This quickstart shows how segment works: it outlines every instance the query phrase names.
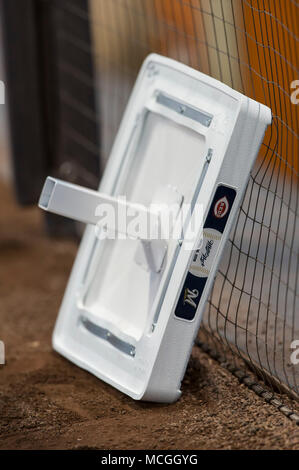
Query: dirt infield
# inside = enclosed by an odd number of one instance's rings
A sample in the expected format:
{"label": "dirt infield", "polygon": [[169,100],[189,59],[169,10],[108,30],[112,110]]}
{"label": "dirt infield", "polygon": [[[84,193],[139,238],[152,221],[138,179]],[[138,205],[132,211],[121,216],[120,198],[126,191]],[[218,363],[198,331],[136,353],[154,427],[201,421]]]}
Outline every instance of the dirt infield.
{"label": "dirt infield", "polygon": [[0,449],[72,449],[76,448],[171,449],[299,449],[299,427],[238,382],[232,375],[199,349],[195,348],[183,385],[183,395],[180,401],[170,406],[139,403],[133,401],[67,361],[51,350],[51,333],[77,247],[73,241],[50,240],[44,235],[41,212],[37,209],[21,209],[15,205],[11,193],[7,188],[0,186],[0,338],[6,345],[6,366],[0,366]]}

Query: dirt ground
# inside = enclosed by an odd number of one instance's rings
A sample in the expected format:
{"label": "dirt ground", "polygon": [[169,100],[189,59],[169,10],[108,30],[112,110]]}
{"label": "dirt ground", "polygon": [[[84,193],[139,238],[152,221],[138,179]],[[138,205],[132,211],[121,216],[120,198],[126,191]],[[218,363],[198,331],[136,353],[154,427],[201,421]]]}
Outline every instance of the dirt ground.
{"label": "dirt ground", "polygon": [[182,399],[175,404],[166,406],[135,402],[53,352],[51,345],[51,333],[77,248],[73,241],[50,240],[44,235],[42,214],[37,208],[21,209],[15,203],[10,190],[0,184],[0,337],[6,344],[6,365],[0,367],[0,449],[78,449],[82,448],[133,449],[299,449],[299,428],[272,406],[266,403],[243,385],[226,370],[199,349],[195,349],[184,381]]}

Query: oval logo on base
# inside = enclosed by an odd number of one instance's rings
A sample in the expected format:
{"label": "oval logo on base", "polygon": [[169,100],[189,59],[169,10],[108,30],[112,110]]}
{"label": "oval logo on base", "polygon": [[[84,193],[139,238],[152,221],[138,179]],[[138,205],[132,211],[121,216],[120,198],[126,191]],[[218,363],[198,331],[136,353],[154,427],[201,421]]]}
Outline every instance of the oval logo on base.
{"label": "oval logo on base", "polygon": [[229,203],[226,197],[222,197],[224,198],[219,199],[214,206],[214,213],[215,217],[220,218],[224,217],[227,213],[229,208]]}

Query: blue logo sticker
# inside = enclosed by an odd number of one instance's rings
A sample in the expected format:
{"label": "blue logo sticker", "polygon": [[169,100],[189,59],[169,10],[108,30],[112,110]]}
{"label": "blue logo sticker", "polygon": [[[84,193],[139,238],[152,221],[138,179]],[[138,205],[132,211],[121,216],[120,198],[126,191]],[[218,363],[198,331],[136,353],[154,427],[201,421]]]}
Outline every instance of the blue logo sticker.
{"label": "blue logo sticker", "polygon": [[224,185],[219,185],[216,191],[203,227],[203,238],[201,248],[194,252],[184,284],[175,311],[175,316],[189,321],[193,320],[212,267],[213,262],[217,253],[222,236],[236,196],[236,190]]}

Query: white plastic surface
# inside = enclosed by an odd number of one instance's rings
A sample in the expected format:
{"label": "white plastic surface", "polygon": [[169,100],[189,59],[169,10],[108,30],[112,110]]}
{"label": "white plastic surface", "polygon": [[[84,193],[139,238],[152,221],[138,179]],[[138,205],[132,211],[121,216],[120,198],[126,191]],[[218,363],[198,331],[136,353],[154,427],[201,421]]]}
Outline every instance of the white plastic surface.
{"label": "white plastic surface", "polygon": [[[164,194],[167,203],[170,193],[162,188],[176,188],[178,205],[202,203],[205,219],[211,207],[211,203],[220,187],[228,188],[235,195],[223,233],[204,231],[204,242],[209,249],[201,253],[203,261],[211,255],[204,268],[206,283],[198,303],[198,288],[186,290],[183,300],[186,309],[196,305],[191,321],[178,314],[178,303],[183,293],[188,270],[198,275],[198,260],[194,262],[197,245],[191,250],[186,248],[187,240],[166,240],[166,251],[162,267],[158,272],[143,267],[155,265],[147,252],[140,253],[140,240],[98,240],[92,226],[87,228],[67,287],[53,336],[54,348],[72,361],[133,398],[162,402],[172,402],[180,396],[180,386],[205,305],[225,243],[241,200],[249,175],[267,126],[271,120],[271,113],[269,109],[231,89],[218,81],[175,61],[156,55],[150,55],[142,66],[116,138],[100,188],[101,193],[116,197],[123,194],[131,202],[142,204],[148,207],[158,194]],[[215,218],[226,217],[227,201],[222,197],[213,207]]]}

